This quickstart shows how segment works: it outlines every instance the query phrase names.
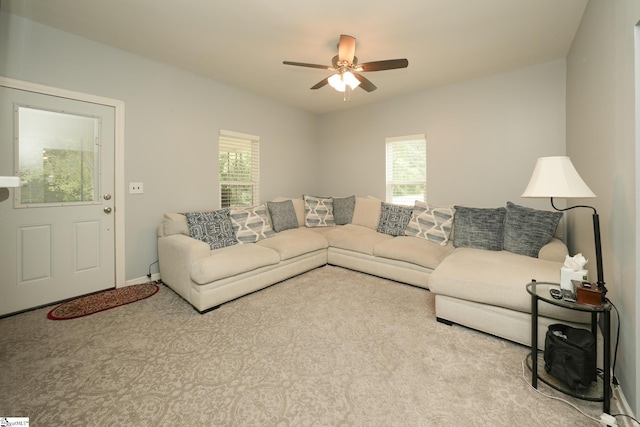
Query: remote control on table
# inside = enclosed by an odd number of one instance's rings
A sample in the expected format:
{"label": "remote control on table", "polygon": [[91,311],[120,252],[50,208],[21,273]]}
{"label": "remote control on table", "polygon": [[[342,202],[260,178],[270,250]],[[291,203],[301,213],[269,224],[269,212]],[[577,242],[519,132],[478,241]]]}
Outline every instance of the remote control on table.
{"label": "remote control on table", "polygon": [[562,296],[564,301],[571,302],[576,302],[576,298],[575,293],[569,290],[565,289],[563,289],[562,292]]}

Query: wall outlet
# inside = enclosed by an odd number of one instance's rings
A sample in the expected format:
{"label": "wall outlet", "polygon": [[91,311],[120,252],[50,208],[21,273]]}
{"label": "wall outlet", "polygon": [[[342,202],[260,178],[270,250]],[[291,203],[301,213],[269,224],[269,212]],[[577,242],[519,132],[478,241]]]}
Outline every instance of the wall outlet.
{"label": "wall outlet", "polygon": [[130,182],[129,185],[129,194],[143,194],[143,183],[141,182]]}

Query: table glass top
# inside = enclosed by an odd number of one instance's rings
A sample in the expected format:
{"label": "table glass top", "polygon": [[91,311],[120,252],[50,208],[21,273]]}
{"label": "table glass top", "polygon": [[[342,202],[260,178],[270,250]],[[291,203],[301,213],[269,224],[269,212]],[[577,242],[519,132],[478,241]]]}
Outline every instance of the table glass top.
{"label": "table glass top", "polygon": [[596,312],[611,311],[611,304],[607,302],[600,306],[596,306],[574,302],[570,302],[560,299],[555,299],[551,296],[550,289],[562,289],[558,283],[544,282],[532,282],[526,285],[527,292],[533,296],[537,296],[537,298],[551,304],[576,310],[591,312]]}

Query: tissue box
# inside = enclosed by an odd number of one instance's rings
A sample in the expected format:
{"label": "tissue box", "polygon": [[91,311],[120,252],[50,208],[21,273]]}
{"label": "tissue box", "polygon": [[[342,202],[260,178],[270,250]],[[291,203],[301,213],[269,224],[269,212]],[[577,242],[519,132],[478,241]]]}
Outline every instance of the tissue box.
{"label": "tissue box", "polygon": [[583,281],[588,281],[588,270],[579,270],[577,271],[569,269],[565,267],[561,267],[560,281],[561,289],[571,290],[569,291],[575,292],[574,285],[573,287],[572,280]]}

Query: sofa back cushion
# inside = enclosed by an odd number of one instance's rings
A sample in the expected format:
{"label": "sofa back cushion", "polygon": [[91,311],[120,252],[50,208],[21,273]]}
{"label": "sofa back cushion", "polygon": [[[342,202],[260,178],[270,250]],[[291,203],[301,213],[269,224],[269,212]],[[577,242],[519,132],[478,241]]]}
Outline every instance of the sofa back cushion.
{"label": "sofa back cushion", "polygon": [[176,234],[180,234],[191,237],[186,216],[180,213],[165,213],[164,216],[161,229],[161,233],[159,230],[159,237],[163,237],[170,236]]}
{"label": "sofa back cushion", "polygon": [[381,207],[382,202],[380,199],[356,197],[355,204],[351,225],[352,224],[363,226],[376,230],[380,219]]}

